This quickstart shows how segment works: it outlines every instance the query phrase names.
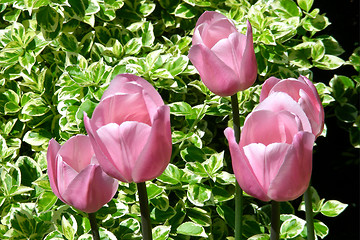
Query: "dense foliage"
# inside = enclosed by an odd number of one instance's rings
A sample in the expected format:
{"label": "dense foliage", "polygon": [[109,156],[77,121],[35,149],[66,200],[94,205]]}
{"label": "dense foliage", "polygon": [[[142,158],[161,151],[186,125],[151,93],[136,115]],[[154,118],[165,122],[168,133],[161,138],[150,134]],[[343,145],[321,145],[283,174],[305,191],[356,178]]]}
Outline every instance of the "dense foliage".
{"label": "dense foliage", "polygon": [[[90,117],[110,81],[119,73],[133,73],[149,81],[159,92],[171,109],[173,152],[171,162],[163,174],[152,182],[147,182],[154,239],[187,239],[195,237],[206,239],[224,239],[233,235],[234,219],[234,190],[235,178],[231,171],[230,157],[223,131],[231,122],[230,99],[213,95],[202,83],[199,76],[187,57],[196,20],[206,10],[219,11],[234,21],[240,31],[245,32],[247,18],[251,22],[254,34],[255,49],[258,65],[258,79],[254,86],[249,89],[239,93],[241,120],[258,104],[261,85],[270,75],[280,78],[297,77],[300,73],[315,82],[326,112],[326,116],[336,116],[340,125],[348,131],[350,141],[354,148],[360,148],[358,100],[360,89],[360,76],[334,76],[329,82],[313,78],[312,69],[334,70],[348,63],[360,72],[360,49],[355,49],[349,60],[339,57],[344,51],[332,36],[321,34],[331,22],[320,9],[312,8],[313,0],[276,0],[268,1],[226,0],[52,0],[27,1],[3,0],[0,6],[0,210],[1,217],[0,232],[1,239],[91,239],[89,222],[83,213],[64,204],[52,193],[47,176],[46,152],[49,140],[54,137],[61,144],[75,134],[86,133],[83,121],[84,110]],[[141,239],[139,208],[135,184],[120,183],[119,192],[111,202],[103,207],[97,214],[102,239]],[[270,205],[246,195],[245,201],[244,234],[249,239],[268,239]],[[302,239],[306,237],[305,221],[296,215],[304,209],[302,202],[281,202],[281,237],[285,239]],[[338,201],[321,199],[314,189],[313,194],[313,209],[315,213],[331,217],[336,216],[347,207]],[[316,233],[321,239],[329,233],[326,224],[316,219],[315,226]],[[326,128],[322,135],[326,138]]]}

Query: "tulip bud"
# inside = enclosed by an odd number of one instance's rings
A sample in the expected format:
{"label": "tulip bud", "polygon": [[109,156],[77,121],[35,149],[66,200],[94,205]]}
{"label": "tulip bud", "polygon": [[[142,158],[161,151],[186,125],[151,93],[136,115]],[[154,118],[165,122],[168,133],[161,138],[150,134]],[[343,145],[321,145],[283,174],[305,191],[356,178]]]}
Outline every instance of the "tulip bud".
{"label": "tulip bud", "polygon": [[279,201],[286,201],[295,199],[304,193],[309,184],[312,168],[312,150],[315,137],[311,132],[311,126],[305,114],[299,105],[287,94],[280,92],[272,94],[268,97],[255,108],[253,112],[248,115],[245,121],[239,144],[236,143],[234,136],[233,129],[229,128],[225,129],[225,135],[228,140],[231,154],[233,167],[236,178],[241,188],[249,194],[261,200],[266,201],[272,200]]}
{"label": "tulip bud", "polygon": [[111,82],[108,88],[104,93],[100,102],[93,112],[91,120],[84,114],[84,124],[89,135],[97,158],[104,171],[111,176],[123,182],[134,182],[138,183],[153,179],[161,175],[167,166],[170,160],[172,149],[172,144],[170,122],[170,111],[169,107],[165,105],[159,93],[154,89],[152,85],[145,80],[132,74],[122,74],[115,77]]}
{"label": "tulip bud", "polygon": [[257,64],[254,50],[251,24],[247,20],[247,34],[245,35],[238,32],[234,24],[222,14],[215,12],[210,12],[206,11],[197,21],[192,40],[194,44],[189,51],[189,58],[198,71],[204,84],[214,93],[220,96],[229,96],[233,95],[239,91],[247,89],[255,82],[257,74]]}
{"label": "tulip bud", "polygon": [[112,199],[116,192],[118,187],[118,181],[108,175],[102,170],[95,157],[93,149],[91,145],[89,137],[84,135],[78,135],[71,138],[61,146],[53,139],[50,140],[47,154],[48,174],[52,190],[59,199],[65,203],[87,213],[92,213],[98,210]]}

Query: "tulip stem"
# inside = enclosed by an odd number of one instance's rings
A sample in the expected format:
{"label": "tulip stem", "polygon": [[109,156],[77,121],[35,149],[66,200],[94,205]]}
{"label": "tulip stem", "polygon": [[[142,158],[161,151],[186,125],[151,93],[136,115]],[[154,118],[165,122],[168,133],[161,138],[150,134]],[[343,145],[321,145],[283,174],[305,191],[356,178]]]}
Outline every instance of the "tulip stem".
{"label": "tulip stem", "polygon": [[[243,208],[243,192],[239,185],[237,181],[236,180],[235,191],[235,240],[240,240],[242,237],[242,228]],[[237,94],[235,94],[231,96],[231,101],[233,116],[233,124],[235,139],[238,144],[240,140],[240,125],[239,110],[238,99]]]}
{"label": "tulip stem", "polygon": [[239,110],[238,99],[237,94],[235,94],[231,96],[231,101],[233,117],[233,124],[235,139],[238,144],[240,140],[240,123]]}
{"label": "tulip stem", "polygon": [[93,237],[94,240],[100,240],[100,237],[98,228],[96,218],[96,214],[94,213],[88,213],[88,217],[90,222],[91,230]]}
{"label": "tulip stem", "polygon": [[145,181],[137,184],[139,198],[141,217],[142,228],[142,232],[143,240],[152,240],[152,230],[150,218],[148,200],[148,199]]}
{"label": "tulip stem", "polygon": [[279,239],[280,231],[280,206],[279,202],[275,201],[271,201],[271,227],[270,240],[277,240]]}
{"label": "tulip stem", "polygon": [[313,218],[312,201],[312,192],[310,184],[308,188],[304,193],[305,207],[307,227],[307,239],[309,240],[313,240],[315,239],[314,228]]}

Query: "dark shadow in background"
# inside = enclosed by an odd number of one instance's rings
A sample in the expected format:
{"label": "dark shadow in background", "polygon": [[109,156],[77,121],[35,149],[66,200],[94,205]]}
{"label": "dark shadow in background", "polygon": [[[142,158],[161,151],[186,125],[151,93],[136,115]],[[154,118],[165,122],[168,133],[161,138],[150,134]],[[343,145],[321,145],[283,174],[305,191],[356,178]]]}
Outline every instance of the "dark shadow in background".
{"label": "dark shadow in background", "polygon": [[[359,181],[359,151],[351,146],[348,133],[343,129],[338,126],[336,117],[326,118],[326,123],[328,127],[328,134],[326,138],[320,137],[317,140],[317,145],[314,149],[313,170],[312,184],[318,192],[321,198],[328,200],[338,200],[349,205],[347,209],[337,217],[333,218],[316,216],[329,227],[330,231],[326,239],[335,240],[355,240],[360,239],[359,230],[359,220],[360,216],[359,203]],[[347,60],[359,44],[360,35],[359,24],[359,0],[344,0],[340,1],[330,0],[315,0],[312,8],[319,8],[321,13],[325,13],[332,24],[320,33],[330,35],[338,41],[345,51],[340,57]],[[335,71],[328,71],[313,69],[315,82],[323,82],[327,84],[334,74],[343,75],[350,77],[358,74],[351,66],[343,66]]]}

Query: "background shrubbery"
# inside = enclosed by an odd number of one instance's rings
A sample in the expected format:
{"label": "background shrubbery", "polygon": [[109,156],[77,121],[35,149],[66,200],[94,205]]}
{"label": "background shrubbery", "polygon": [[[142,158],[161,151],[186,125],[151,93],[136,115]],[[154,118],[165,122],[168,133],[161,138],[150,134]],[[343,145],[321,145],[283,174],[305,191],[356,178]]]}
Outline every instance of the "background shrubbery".
{"label": "background shrubbery", "polygon": [[[344,188],[344,183],[337,186],[333,183],[331,171],[343,170],[345,165],[358,168],[359,129],[360,49],[354,47],[346,53],[331,33],[326,30],[331,21],[337,21],[336,17],[329,20],[322,9],[315,8],[311,0],[248,1],[244,0],[137,0],[131,1],[99,0],[57,0],[23,1],[3,0],[0,9],[0,212],[1,216],[0,235],[4,239],[76,239],[90,239],[88,219],[81,217],[82,213],[62,203],[51,191],[46,172],[46,151],[48,142],[52,137],[61,143],[77,133],[85,133],[82,117],[84,111],[90,116],[111,79],[119,73],[134,73],[144,78],[154,85],[171,109],[173,137],[173,154],[171,163],[162,176],[147,184],[155,239],[187,239],[192,236],[221,240],[233,235],[234,215],[233,196],[235,179],[231,172],[230,157],[223,132],[231,118],[230,99],[213,95],[200,81],[199,76],[187,57],[196,20],[206,10],[217,10],[234,20],[240,31],[244,32],[248,18],[253,26],[255,49],[259,70],[256,85],[238,95],[242,121],[258,102],[262,82],[270,76],[281,78],[296,77],[301,73],[315,82],[325,108],[327,129],[318,140],[314,155],[313,185],[322,195],[315,195],[314,210],[317,214],[316,230],[319,237],[328,235],[327,221],[333,221],[322,216],[336,216],[347,206],[329,198],[342,199],[339,188]],[[134,184],[120,184],[119,193],[109,204],[101,209],[97,215],[103,239],[140,239],[139,208]],[[245,207],[245,237],[269,232],[269,205],[246,196]],[[299,239],[306,234],[302,217],[300,200],[281,204],[282,238]],[[347,69],[339,75],[332,74],[334,69]],[[336,153],[334,161],[328,152]],[[358,193],[358,188],[348,190]],[[352,211],[359,207],[350,205]],[[349,215],[343,222],[350,221]]]}

